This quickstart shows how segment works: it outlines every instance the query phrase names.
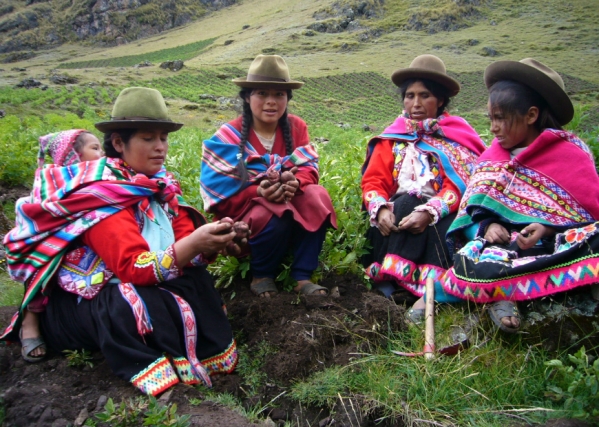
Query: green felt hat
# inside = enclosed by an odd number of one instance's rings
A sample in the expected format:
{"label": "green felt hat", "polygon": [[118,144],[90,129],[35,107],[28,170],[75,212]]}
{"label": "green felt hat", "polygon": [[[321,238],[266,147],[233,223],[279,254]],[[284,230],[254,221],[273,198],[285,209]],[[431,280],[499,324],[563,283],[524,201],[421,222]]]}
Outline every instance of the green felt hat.
{"label": "green felt hat", "polygon": [[139,87],[131,87],[123,90],[118,96],[114,104],[111,115],[111,120],[97,123],[94,126],[103,133],[121,129],[161,129],[171,132],[179,130],[183,125],[182,123],[176,123],[168,118],[168,112],[166,104],[160,92],[154,89]]}
{"label": "green felt hat", "polygon": [[557,72],[540,62],[532,58],[527,58],[520,61],[498,61],[491,64],[486,68],[484,76],[485,85],[489,88],[498,81],[503,80],[512,80],[523,84],[531,88],[539,94],[547,103],[550,109],[560,125],[564,125],[570,122],[574,115],[574,109],[573,104],[566,92],[563,80]]}
{"label": "green felt hat", "polygon": [[237,78],[232,80],[234,84],[244,88],[265,89],[269,88],[282,89],[297,89],[303,86],[304,82],[291,80],[288,67],[283,58],[277,55],[258,55],[251,64],[246,78]]}

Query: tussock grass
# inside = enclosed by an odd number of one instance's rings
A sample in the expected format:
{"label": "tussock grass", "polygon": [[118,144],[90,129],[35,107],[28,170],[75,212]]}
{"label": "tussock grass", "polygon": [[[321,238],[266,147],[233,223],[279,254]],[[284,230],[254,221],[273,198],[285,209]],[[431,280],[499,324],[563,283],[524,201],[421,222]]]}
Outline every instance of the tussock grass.
{"label": "tussock grass", "polygon": [[[290,394],[302,403],[332,407],[338,399],[352,399],[360,404],[362,410],[380,421],[401,422],[409,426],[439,425],[450,426],[491,426],[506,425],[516,420],[537,422],[559,414],[552,403],[543,397],[546,386],[546,355],[540,347],[528,345],[519,338],[504,340],[497,336],[488,336],[481,330],[473,339],[472,347],[454,356],[438,356],[429,362],[422,357],[404,357],[393,354],[390,350],[408,352],[421,351],[424,343],[423,329],[412,325],[408,330],[390,334],[387,348],[378,348],[368,354],[356,354],[350,366],[330,368],[294,385]],[[452,324],[460,324],[467,308],[443,307],[438,310],[437,323],[437,349],[442,345]]]}

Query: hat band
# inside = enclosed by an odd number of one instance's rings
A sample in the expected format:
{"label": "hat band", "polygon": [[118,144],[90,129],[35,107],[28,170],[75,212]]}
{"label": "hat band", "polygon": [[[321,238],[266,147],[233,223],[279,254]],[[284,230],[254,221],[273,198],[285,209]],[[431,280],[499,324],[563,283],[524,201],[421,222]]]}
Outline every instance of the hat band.
{"label": "hat band", "polygon": [[255,74],[250,74],[248,73],[246,81],[253,82],[287,82],[290,80],[288,79],[278,78],[276,77],[259,75]]}
{"label": "hat band", "polygon": [[111,120],[126,120],[145,121],[168,121],[170,122],[171,120],[164,118],[166,119],[157,119],[145,117],[111,117]]}

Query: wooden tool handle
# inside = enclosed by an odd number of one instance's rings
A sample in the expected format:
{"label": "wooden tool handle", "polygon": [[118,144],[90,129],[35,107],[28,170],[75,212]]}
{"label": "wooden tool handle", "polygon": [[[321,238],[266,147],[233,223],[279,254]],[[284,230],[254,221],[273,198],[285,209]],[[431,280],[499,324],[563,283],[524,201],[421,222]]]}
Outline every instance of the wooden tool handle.
{"label": "wooden tool handle", "polygon": [[425,318],[425,338],[424,355],[426,359],[430,359],[434,358],[435,347],[434,316],[434,279],[430,277],[426,279],[426,295]]}

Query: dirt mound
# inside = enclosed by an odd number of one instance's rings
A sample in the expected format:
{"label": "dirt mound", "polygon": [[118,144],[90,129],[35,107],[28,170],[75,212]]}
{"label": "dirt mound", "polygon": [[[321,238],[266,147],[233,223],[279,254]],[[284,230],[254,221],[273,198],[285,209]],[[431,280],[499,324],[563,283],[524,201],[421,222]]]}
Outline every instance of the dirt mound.
{"label": "dirt mound", "polygon": [[[247,362],[265,348],[271,349],[262,370],[267,378],[258,391],[250,396],[246,393],[248,386],[238,374],[215,378],[214,391],[235,394],[248,408],[261,402],[266,405],[262,413],[281,425],[288,419],[299,425],[317,425],[330,415],[319,408],[301,407],[284,396],[276,400],[276,408],[271,408],[266,404],[282,393],[293,380],[300,379],[334,364],[346,365],[352,357],[368,349],[360,348],[367,343],[382,343],[385,338],[383,332],[405,328],[402,315],[404,308],[369,292],[356,277],[332,277],[322,283],[332,291],[329,297],[308,297],[282,292],[272,298],[258,298],[251,293],[247,282],[241,281],[222,292],[238,343]],[[140,395],[130,384],[114,376],[100,354],[94,354],[94,367],[76,368],[69,366],[65,358],[55,354],[40,364],[27,364],[20,356],[20,345],[0,346],[0,388],[6,411],[6,426],[65,426],[84,421],[85,417],[93,417],[95,412],[102,412],[107,398],[111,398],[116,403]],[[214,426],[220,425],[232,427],[253,425],[239,414],[219,405],[206,401],[199,405],[190,405],[189,398],[203,399],[202,391],[186,386],[176,386],[171,393],[163,395],[164,401],[178,403],[178,414],[190,414],[192,425]],[[353,425],[361,416],[338,410],[336,416],[337,425]],[[1,307],[0,312],[0,327],[4,328],[15,311],[15,307]],[[360,420],[355,425],[369,425],[368,420]]]}

